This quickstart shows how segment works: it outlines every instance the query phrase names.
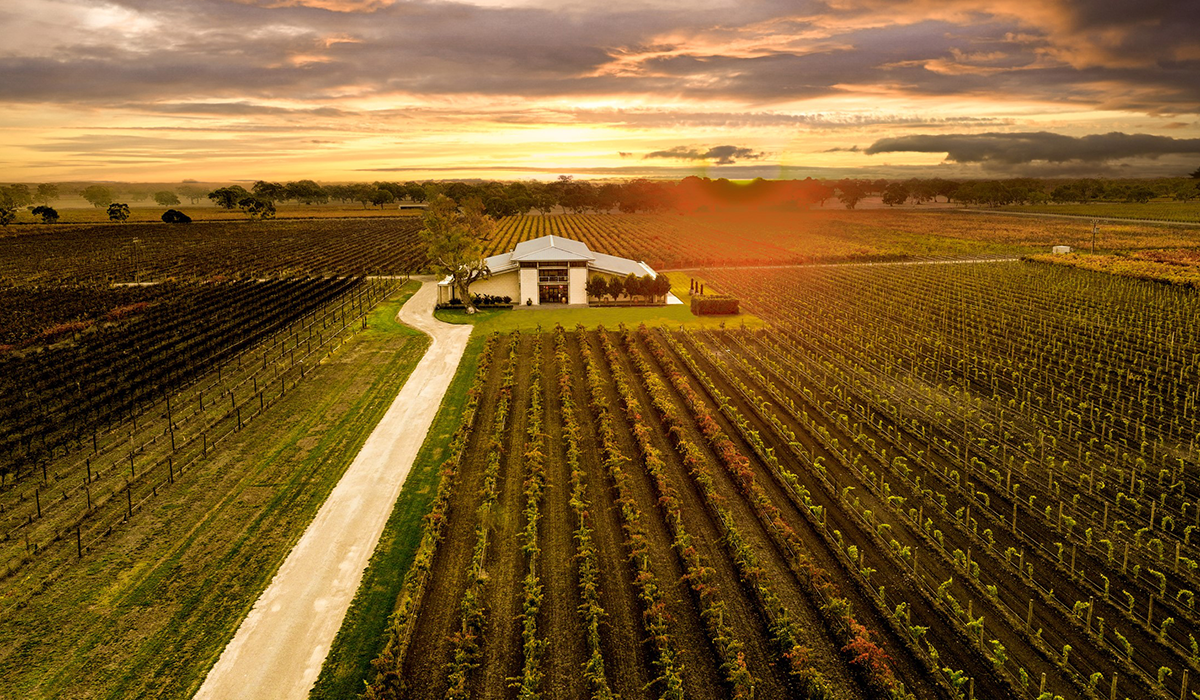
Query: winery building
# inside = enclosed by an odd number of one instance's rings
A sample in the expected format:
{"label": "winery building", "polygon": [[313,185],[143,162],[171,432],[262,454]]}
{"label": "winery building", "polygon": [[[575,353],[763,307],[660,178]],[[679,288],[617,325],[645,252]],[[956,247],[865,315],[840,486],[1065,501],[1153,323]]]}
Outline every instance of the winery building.
{"label": "winery building", "polygon": [[[477,281],[470,286],[471,294],[508,296],[517,304],[588,304],[585,286],[589,276],[598,275],[607,278],[625,278],[631,273],[637,276],[656,276],[654,270],[644,263],[592,251],[582,242],[551,235],[518,243],[513,251],[485,258],[485,262],[491,274],[489,278]],[[448,276],[438,284],[438,303],[446,303],[457,294]]]}

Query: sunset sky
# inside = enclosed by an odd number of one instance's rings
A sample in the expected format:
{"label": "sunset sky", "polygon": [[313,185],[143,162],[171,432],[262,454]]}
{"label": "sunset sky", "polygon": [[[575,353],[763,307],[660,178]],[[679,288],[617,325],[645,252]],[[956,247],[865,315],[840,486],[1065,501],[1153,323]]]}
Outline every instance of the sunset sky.
{"label": "sunset sky", "polygon": [[642,1],[475,0],[471,2],[354,0],[3,0],[0,11],[0,181],[105,180],[141,181],[295,179],[341,181],[481,177],[505,179],[706,175],[732,177],[1003,177],[1017,175],[1183,176],[1200,166],[1200,14],[1196,1],[840,0]]}

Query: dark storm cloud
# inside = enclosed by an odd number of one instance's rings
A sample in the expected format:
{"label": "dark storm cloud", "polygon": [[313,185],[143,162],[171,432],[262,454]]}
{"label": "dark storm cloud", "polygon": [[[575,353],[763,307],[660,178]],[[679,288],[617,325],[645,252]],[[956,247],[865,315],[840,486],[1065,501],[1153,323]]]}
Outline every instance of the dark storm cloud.
{"label": "dark storm cloud", "polygon": [[[1193,1],[1046,1],[1035,8],[1016,0],[937,2],[933,0],[842,0],[837,3],[767,1],[700,8],[662,3],[634,6],[478,7],[462,2],[339,2],[335,0],[239,2],[227,0],[116,0],[114,4],[155,27],[137,35],[76,29],[21,48],[0,48],[0,101],[104,104],[147,103],[152,110],[169,111],[161,102],[194,104],[180,113],[255,116],[254,100],[287,99],[329,104],[344,97],[489,95],[513,99],[623,95],[743,101],[748,113],[793,100],[867,91],[900,96],[959,95],[994,101],[1038,99],[1165,114],[1200,112],[1200,16]],[[8,17],[34,9],[40,0],[12,0]],[[869,26],[883,11],[894,21],[886,26]]]}
{"label": "dark storm cloud", "polygon": [[1074,137],[1046,132],[910,135],[877,140],[863,152],[869,155],[892,152],[946,153],[948,162],[1014,165],[1042,161],[1052,163],[1080,162],[1097,163],[1134,158],[1155,158],[1166,155],[1200,153],[1200,139],[1182,139],[1146,134],[1127,134],[1119,132]]}
{"label": "dark storm cloud", "polygon": [[746,147],[739,147],[731,145],[720,145],[703,150],[681,146],[665,150],[651,152],[644,155],[642,159],[652,159],[657,158],[666,159],[712,161],[719,165],[729,165],[735,163],[737,159],[744,160],[758,160],[763,158],[765,154]]}

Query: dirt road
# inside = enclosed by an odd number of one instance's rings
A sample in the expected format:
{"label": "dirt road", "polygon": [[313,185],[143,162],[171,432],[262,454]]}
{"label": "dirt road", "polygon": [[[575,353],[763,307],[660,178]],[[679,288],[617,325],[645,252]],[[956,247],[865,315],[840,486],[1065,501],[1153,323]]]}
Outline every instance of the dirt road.
{"label": "dirt road", "polygon": [[400,310],[399,320],[432,336],[432,343],[403,388],[222,653],[195,697],[199,700],[304,700],[316,679],[406,477],[461,358],[472,327],[445,324],[432,318],[437,283],[427,280]]}

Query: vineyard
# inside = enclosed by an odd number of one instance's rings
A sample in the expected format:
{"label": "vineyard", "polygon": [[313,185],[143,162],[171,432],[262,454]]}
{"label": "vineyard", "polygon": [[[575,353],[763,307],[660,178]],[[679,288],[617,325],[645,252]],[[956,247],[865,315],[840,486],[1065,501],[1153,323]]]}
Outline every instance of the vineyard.
{"label": "vineyard", "polygon": [[[699,214],[567,214],[504,217],[484,245],[487,256],[509,251],[519,242],[551,234],[585,242],[593,250],[644,261],[656,269],[737,265],[787,265],[820,262],[887,260],[957,256],[1000,256],[1046,251],[1053,245],[1087,246],[1091,239],[1090,223],[952,211],[876,211],[730,212]],[[25,227],[15,234],[0,236],[0,278],[26,284],[130,283],[162,280],[319,275],[395,275],[424,271],[427,265],[419,233],[422,221],[417,216],[263,221],[207,221],[184,225],[150,224],[109,224]],[[1103,251],[1191,246],[1190,231],[1133,223],[1103,225],[1098,247]]]}
{"label": "vineyard", "polygon": [[[430,503],[397,597],[370,651],[366,698],[1025,698],[1188,698],[1200,691],[1200,621],[1193,604],[1200,581],[1200,425],[1200,301],[1194,288],[1156,284],[1057,265],[1011,262],[945,265],[796,267],[799,263],[953,257],[1004,257],[1091,238],[1076,222],[957,212],[872,211],[518,216],[503,218],[486,246],[491,254],[551,233],[662,268],[703,267],[694,275],[770,324],[767,328],[584,328],[491,335],[483,345],[460,419],[417,501]],[[397,290],[391,277],[425,269],[418,218],[38,227],[0,240],[0,604],[19,643],[0,649],[0,682],[23,676],[47,650],[24,628],[52,615],[39,600],[121,584],[86,580],[96,560],[133,579],[194,544],[187,527],[209,528],[208,507],[228,529],[245,503],[261,507],[278,529],[228,535],[212,551],[240,551],[243,536],[267,538],[273,556],[286,553],[294,527],[290,507],[215,489],[201,505],[204,487],[301,489],[308,468],[275,466],[274,454],[229,456],[248,426],[311,420],[301,452],[322,439],[350,449],[336,400],[317,419],[295,402],[343,345],[362,334],[372,310]],[[1138,248],[1128,259],[1175,266],[1184,235],[1173,229],[1111,225],[1101,243],[1111,249]],[[266,580],[205,597],[201,612],[221,638]],[[180,693],[208,663],[188,636],[160,628],[154,641],[197,670],[162,693]],[[178,604],[146,583],[126,598],[158,614]],[[415,364],[420,344],[393,338],[388,362]],[[246,486],[236,474],[275,469],[275,481]],[[174,522],[170,510],[187,498],[195,508]],[[341,461],[323,466],[322,483],[332,484]],[[320,506],[320,489],[303,494],[305,509]],[[141,560],[140,547],[160,553],[157,565]],[[388,400],[369,393],[373,411]]]}
{"label": "vineyard", "polygon": [[305,374],[361,327],[361,318],[394,289],[394,284],[346,278],[179,285],[167,302],[152,307],[139,316],[36,353],[11,354],[0,359],[5,402],[0,437],[0,555],[5,562],[0,597],[8,606],[29,595],[28,567],[48,577],[112,534],[113,528],[170,487],[220,443],[265,412],[301,381]]}
{"label": "vineyard", "polygon": [[109,224],[39,227],[34,230],[0,238],[0,277],[24,283],[73,283],[158,281],[165,279],[194,279],[323,275],[399,275],[423,270],[426,263],[419,232],[422,223],[417,216],[363,219],[324,219],[247,222],[197,222],[185,225],[153,224]]}
{"label": "vineyard", "polygon": [[1194,594],[1198,584],[1197,371],[1197,298],[1189,291],[1026,262],[970,265],[772,270],[753,276],[711,269],[705,278],[774,323],[769,330],[609,330],[494,336],[488,342],[413,565],[409,569],[367,692],[369,698],[507,697],[506,680],[524,697],[1029,697],[1191,697],[1200,667]]}
{"label": "vineyard", "polygon": [[[672,214],[517,216],[503,219],[489,242],[489,255],[513,249],[518,242],[545,235],[558,235],[586,242],[591,249],[644,261],[656,269],[742,265],[790,265],[820,262],[891,260],[931,257],[1006,255],[1048,251],[1051,245],[1085,246],[1091,239],[1091,223],[949,211],[876,211],[736,212],[684,215]],[[1098,247],[1105,250],[1192,245],[1190,231],[1136,224],[1104,224]]]}

